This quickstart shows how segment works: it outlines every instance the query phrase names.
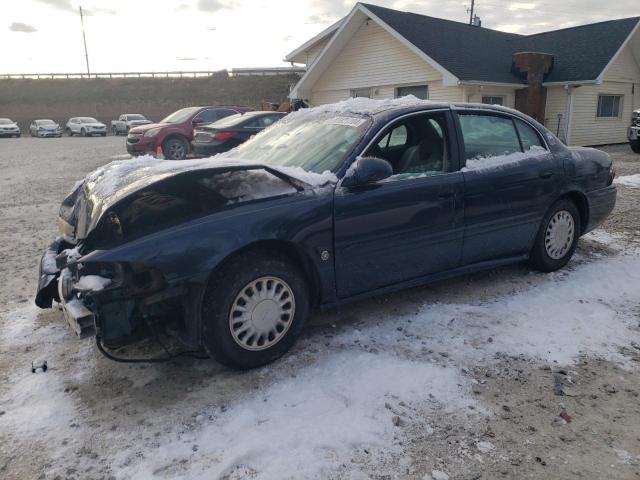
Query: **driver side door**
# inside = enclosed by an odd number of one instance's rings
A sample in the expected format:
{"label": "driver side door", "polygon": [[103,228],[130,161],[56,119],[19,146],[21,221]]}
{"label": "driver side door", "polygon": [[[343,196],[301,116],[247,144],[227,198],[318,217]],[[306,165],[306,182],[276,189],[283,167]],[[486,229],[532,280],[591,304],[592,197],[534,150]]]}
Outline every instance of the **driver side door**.
{"label": "driver side door", "polygon": [[[336,282],[338,298],[344,298],[405,282],[441,272],[457,267],[460,261],[463,237],[463,199],[464,183],[455,146],[453,122],[449,111],[419,112],[403,117],[381,131],[362,155],[383,158],[394,166],[394,174],[391,178],[371,184],[336,188],[334,204],[334,229]],[[415,154],[419,149],[424,155]]]}

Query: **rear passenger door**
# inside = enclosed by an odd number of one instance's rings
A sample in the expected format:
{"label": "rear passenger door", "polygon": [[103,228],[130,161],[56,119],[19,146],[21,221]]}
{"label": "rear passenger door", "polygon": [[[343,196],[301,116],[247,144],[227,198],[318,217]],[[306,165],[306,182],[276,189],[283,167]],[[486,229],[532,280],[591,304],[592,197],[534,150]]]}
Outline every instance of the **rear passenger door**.
{"label": "rear passenger door", "polygon": [[504,257],[520,255],[529,252],[541,219],[556,193],[562,174],[562,167],[549,150],[543,138],[532,125],[517,117],[502,112],[460,110],[457,114],[462,156],[465,165],[463,169],[465,188],[464,204],[465,230],[461,262],[468,264]]}

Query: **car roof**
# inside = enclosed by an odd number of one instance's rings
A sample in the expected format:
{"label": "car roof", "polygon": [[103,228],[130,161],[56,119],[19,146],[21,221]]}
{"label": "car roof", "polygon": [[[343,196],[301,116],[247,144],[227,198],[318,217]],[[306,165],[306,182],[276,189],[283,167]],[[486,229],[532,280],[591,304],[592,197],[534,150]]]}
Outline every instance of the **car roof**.
{"label": "car roof", "polygon": [[43,122],[41,121],[53,122],[53,120],[49,119],[37,119],[33,121],[36,122]]}

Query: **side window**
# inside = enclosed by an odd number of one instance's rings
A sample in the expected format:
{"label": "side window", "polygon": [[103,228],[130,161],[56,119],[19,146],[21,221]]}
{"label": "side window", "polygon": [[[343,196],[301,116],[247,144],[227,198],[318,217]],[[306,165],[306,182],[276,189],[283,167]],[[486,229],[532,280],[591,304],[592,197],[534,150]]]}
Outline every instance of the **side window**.
{"label": "side window", "polygon": [[393,147],[398,147],[406,144],[408,137],[407,129],[405,125],[401,124],[393,129],[386,135],[383,138],[377,145],[382,149]]}
{"label": "side window", "polygon": [[221,118],[222,118],[219,114],[217,110],[205,110],[198,115],[197,114],[197,118],[201,119],[203,123],[211,123],[216,121]]}
{"label": "side window", "polygon": [[418,176],[430,176],[448,172],[450,165],[450,142],[447,126],[447,117],[444,111],[411,116],[391,127],[369,151],[367,155],[383,158],[391,163],[394,173],[394,179],[412,178]]}
{"label": "side window", "polygon": [[522,145],[522,147],[525,152],[536,146],[540,147],[545,148],[538,134],[534,130],[534,129],[519,119],[515,119],[516,126],[519,134]]}
{"label": "side window", "polygon": [[491,115],[464,114],[460,114],[459,117],[465,148],[465,159],[468,160],[478,158],[482,158],[499,156],[521,151],[520,142],[513,121],[509,118]]}

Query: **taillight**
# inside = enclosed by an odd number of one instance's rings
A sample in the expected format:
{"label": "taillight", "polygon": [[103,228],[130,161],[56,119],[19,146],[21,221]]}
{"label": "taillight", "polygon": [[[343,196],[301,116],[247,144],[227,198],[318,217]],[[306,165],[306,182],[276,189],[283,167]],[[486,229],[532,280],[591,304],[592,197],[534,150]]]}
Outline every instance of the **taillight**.
{"label": "taillight", "polygon": [[612,163],[609,170],[609,180],[608,185],[610,185],[612,184],[614,180],[616,175],[616,171],[614,166],[613,163]]}
{"label": "taillight", "polygon": [[214,135],[213,140],[220,141],[224,141],[228,140],[237,136],[237,132],[219,132]]}

